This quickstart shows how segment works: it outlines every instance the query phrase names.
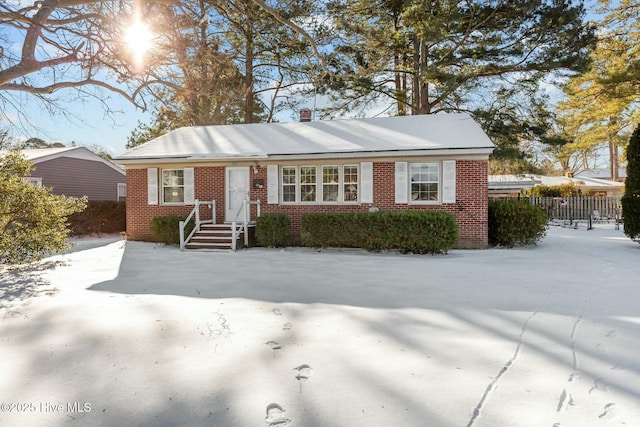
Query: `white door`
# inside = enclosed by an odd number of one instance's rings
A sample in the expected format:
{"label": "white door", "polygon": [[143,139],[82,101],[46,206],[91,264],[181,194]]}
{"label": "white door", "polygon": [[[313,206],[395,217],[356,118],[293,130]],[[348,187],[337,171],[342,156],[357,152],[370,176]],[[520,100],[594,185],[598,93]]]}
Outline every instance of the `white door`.
{"label": "white door", "polygon": [[[227,167],[225,175],[225,221],[230,222],[234,220],[239,211],[243,206],[243,201],[249,197],[249,167]],[[241,212],[236,218],[241,221],[244,217],[244,212]]]}

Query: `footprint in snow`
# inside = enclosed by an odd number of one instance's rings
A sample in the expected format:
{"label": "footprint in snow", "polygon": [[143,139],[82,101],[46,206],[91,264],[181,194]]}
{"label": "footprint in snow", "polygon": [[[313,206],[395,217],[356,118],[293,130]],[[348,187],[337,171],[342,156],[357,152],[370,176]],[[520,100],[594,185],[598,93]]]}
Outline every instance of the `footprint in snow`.
{"label": "footprint in snow", "polygon": [[303,364],[293,369],[297,372],[295,378],[299,383],[299,391],[301,395],[302,389],[303,384],[307,383],[309,380],[313,371],[311,367],[307,364]]}
{"label": "footprint in snow", "polygon": [[275,351],[276,350],[280,350],[284,347],[276,341],[271,340],[271,341],[266,342],[265,344]]}
{"label": "footprint in snow", "polygon": [[286,426],[291,423],[291,420],[287,419],[284,414],[285,410],[279,405],[275,403],[272,403],[267,406],[266,411],[266,416],[264,422],[268,424],[269,427],[282,427]]}
{"label": "footprint in snow", "polygon": [[308,382],[313,371],[313,370],[309,365],[305,364],[304,364],[294,368],[294,371],[297,371],[295,378],[302,383],[304,383]]}
{"label": "footprint in snow", "polygon": [[596,351],[600,352],[601,353],[608,353],[607,347],[604,345],[600,343],[598,343],[595,347]]}
{"label": "footprint in snow", "polygon": [[278,308],[274,308],[272,311],[274,315],[279,316],[283,315],[282,314],[282,311]]}
{"label": "footprint in snow", "polygon": [[284,322],[282,329],[285,330],[291,330],[292,328],[292,324],[289,322],[285,323]]}
{"label": "footprint in snow", "polygon": [[588,391],[590,395],[593,391],[608,392],[609,392],[609,388],[608,388],[607,384],[602,381],[602,378],[597,378],[599,379],[594,380],[594,384],[592,388]]}
{"label": "footprint in snow", "polygon": [[614,418],[616,414],[617,410],[615,403],[609,403],[604,406],[604,408],[603,413],[598,416],[599,419],[608,420],[610,420]]}

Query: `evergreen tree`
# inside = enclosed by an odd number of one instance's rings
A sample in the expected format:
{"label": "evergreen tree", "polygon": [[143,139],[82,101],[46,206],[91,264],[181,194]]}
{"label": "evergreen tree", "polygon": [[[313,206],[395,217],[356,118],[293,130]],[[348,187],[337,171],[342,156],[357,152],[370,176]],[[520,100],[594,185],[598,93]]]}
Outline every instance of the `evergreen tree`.
{"label": "evergreen tree", "polygon": [[625,183],[625,193],[622,199],[622,214],[624,222],[624,233],[632,239],[640,239],[640,123],[630,138],[626,153],[627,159],[627,177]]}
{"label": "evergreen tree", "polygon": [[0,156],[0,212],[0,264],[33,261],[67,248],[68,244],[67,238],[69,233],[66,222],[69,215],[84,210],[86,203],[86,199],[77,199],[51,194],[50,189],[36,187],[23,179],[31,173],[32,163],[23,158],[18,150],[12,150]]}
{"label": "evergreen tree", "polygon": [[[253,0],[236,0],[221,2],[198,0],[184,0],[166,10],[166,21],[175,25],[166,27],[164,33],[168,45],[173,47],[172,57],[167,62],[174,63],[172,75],[163,77],[163,85],[155,91],[155,104],[152,121],[147,124],[140,123],[127,140],[129,148],[181,127],[271,121],[278,109],[282,89],[309,82],[300,58],[307,58],[311,53],[311,44],[306,38],[302,39],[291,26],[274,20],[273,14]],[[279,16],[287,22],[309,15],[313,9],[309,0],[292,0],[282,3]]]}
{"label": "evergreen tree", "polygon": [[614,96],[618,95],[622,86],[626,97],[631,93],[640,98],[640,3],[636,0],[599,0],[601,7],[598,12],[605,15],[600,24],[603,28],[600,38],[616,44],[613,54],[617,56],[618,60],[627,66],[617,69],[601,78],[601,83],[607,87]]}
{"label": "evergreen tree", "polygon": [[[620,150],[629,139],[629,130],[640,118],[640,94],[631,82],[618,82],[615,86],[606,82],[626,72],[629,65],[628,58],[619,53],[626,50],[626,36],[622,38],[609,34],[600,39],[591,55],[591,65],[589,70],[583,74],[571,78],[564,88],[565,98],[558,106],[558,113],[566,125],[566,131],[571,141],[561,153],[565,158],[577,153],[592,153],[602,146],[607,146],[611,178],[618,181],[619,175],[618,170]],[[620,35],[622,28],[618,28],[616,32]]]}
{"label": "evergreen tree", "polygon": [[593,28],[583,22],[585,12],[582,2],[563,2],[548,0],[487,1],[383,0],[335,0],[329,3],[337,34],[334,51],[328,61],[334,77],[325,82],[326,89],[336,93],[336,99],[345,100],[338,105],[346,110],[375,101],[388,105],[394,101],[397,114],[429,114],[444,110],[472,110],[474,95],[481,94],[476,100],[486,102],[485,95],[508,80],[510,85],[538,81],[550,73],[565,70],[580,71],[588,65],[588,53],[595,40]]}

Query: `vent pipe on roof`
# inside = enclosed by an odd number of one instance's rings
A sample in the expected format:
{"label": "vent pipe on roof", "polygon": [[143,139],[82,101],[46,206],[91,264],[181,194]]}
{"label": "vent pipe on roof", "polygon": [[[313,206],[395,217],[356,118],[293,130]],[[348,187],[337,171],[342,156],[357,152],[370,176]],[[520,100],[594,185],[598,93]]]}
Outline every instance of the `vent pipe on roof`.
{"label": "vent pipe on roof", "polygon": [[310,109],[306,108],[302,108],[299,112],[300,116],[300,122],[311,122],[312,112]]}

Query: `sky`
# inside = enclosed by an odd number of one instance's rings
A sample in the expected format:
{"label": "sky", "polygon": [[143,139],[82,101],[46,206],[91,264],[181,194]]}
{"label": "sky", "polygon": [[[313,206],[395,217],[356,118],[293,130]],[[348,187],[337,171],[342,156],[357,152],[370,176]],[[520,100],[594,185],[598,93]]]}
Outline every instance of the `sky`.
{"label": "sky", "polygon": [[138,121],[148,122],[151,116],[114,94],[107,102],[115,112],[109,116],[105,114],[104,106],[96,100],[87,99],[82,103],[64,103],[65,107],[72,117],[52,116],[36,103],[26,103],[21,106],[32,125],[28,127],[29,131],[28,137],[37,137],[49,142],[61,142],[69,146],[73,141],[78,145],[92,146],[96,144],[105,148],[112,156],[124,152],[127,139],[133,129],[137,127]]}
{"label": "sky", "polygon": [[[151,114],[140,110],[124,99],[113,93],[106,93],[108,99],[104,102],[114,112],[108,116],[105,112],[105,106],[100,102],[91,98],[84,98],[82,102],[62,102],[72,118],[50,115],[40,104],[28,96],[24,96],[14,106],[22,111],[32,125],[26,126],[27,132],[23,131],[20,136],[27,137],[37,137],[49,142],[61,142],[69,146],[73,141],[77,145],[93,146],[97,145],[102,147],[113,156],[123,153],[126,149],[127,138],[138,125],[139,121],[147,123],[151,120]],[[292,121],[297,112],[293,111],[286,111],[278,115],[277,119],[283,122]],[[4,113],[15,119],[19,116],[16,111],[8,107]],[[57,98],[63,100],[70,92],[61,91],[54,94]],[[372,115],[379,113],[385,109],[378,106],[372,111]],[[310,99],[307,106],[312,107],[314,101]],[[594,4],[590,0],[587,4]]]}
{"label": "sky", "polygon": [[442,427],[570,427],[637,426],[640,415],[640,289],[637,278],[640,247],[611,224],[597,223],[591,231],[581,222],[578,228],[552,226],[540,245],[516,249],[454,250],[445,255],[405,255],[389,252],[376,254],[354,249],[254,248],[237,251],[181,251],[176,247],[135,241],[123,242],[119,236],[78,239],[73,251],[24,268],[0,268],[0,357],[6,367],[0,379],[0,402],[2,406],[0,427],[69,426],[204,426],[325,427],[433,426]]}

